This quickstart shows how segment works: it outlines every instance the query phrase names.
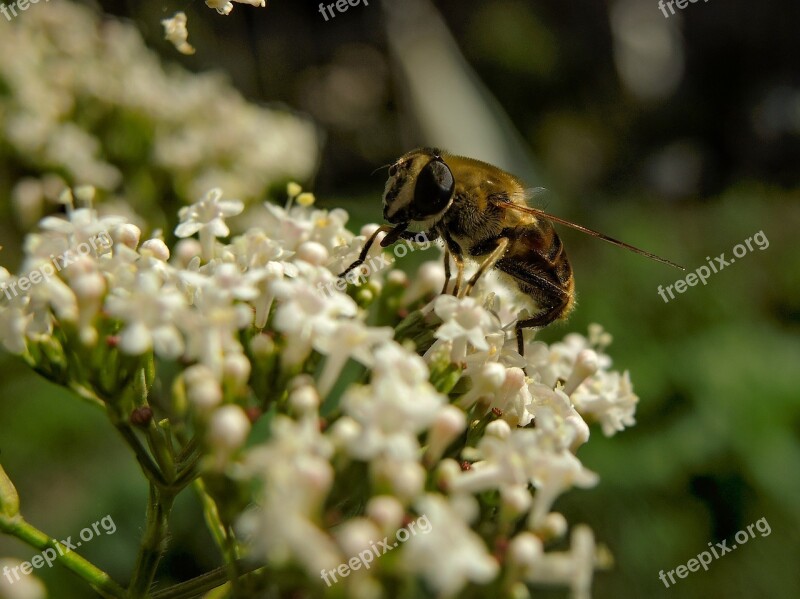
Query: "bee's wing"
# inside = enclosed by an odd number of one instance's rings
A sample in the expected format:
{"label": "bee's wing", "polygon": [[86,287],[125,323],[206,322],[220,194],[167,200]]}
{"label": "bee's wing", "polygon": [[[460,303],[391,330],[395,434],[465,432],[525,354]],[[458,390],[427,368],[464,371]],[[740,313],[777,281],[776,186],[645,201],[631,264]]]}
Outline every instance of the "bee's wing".
{"label": "bee's wing", "polygon": [[[654,260],[685,271],[685,268],[675,263],[643,250],[583,226],[561,218],[549,214],[539,209],[517,203],[500,201],[494,203],[497,207],[507,210],[512,210],[529,214],[557,223],[564,225],[595,237],[617,246],[621,247]],[[529,191],[525,194],[537,195],[544,191],[544,188],[537,188]]]}

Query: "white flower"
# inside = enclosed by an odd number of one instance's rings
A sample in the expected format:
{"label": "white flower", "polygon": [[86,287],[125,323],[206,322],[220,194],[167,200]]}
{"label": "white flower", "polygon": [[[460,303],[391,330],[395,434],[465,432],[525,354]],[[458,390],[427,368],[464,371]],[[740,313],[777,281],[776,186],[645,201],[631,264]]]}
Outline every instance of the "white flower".
{"label": "white flower", "polygon": [[518,368],[509,368],[502,384],[490,401],[489,408],[496,408],[502,411],[502,418],[513,426],[527,426],[533,418],[530,409],[532,401],[531,395],[526,384],[526,379],[522,370]]}
{"label": "white flower", "polygon": [[551,446],[558,449],[568,448],[574,453],[580,445],[588,441],[590,433],[588,425],[572,404],[569,397],[560,389],[552,389],[539,383],[530,383],[529,388],[533,401],[530,409],[535,419],[536,427],[542,437],[546,437]]}
{"label": "white flower", "polygon": [[206,0],[205,2],[208,7],[216,10],[219,14],[224,15],[228,15],[233,9],[233,5],[231,1],[225,0]]}
{"label": "white flower", "polygon": [[487,398],[491,397],[498,391],[505,381],[507,373],[507,368],[501,364],[494,362],[490,362],[482,365],[470,373],[471,386],[469,390],[459,398],[457,405],[465,409],[471,408],[475,403],[483,398]]}
{"label": "white flower", "polygon": [[580,461],[566,449],[553,448],[547,439],[547,435],[536,429],[511,429],[503,420],[492,422],[477,448],[483,460],[473,464],[470,470],[462,473],[449,483],[450,491],[476,493],[491,489],[501,489],[505,486],[533,485],[536,489],[531,517],[531,527],[538,526],[547,514],[554,500],[564,491],[574,486],[583,487],[593,486],[597,481],[597,476],[583,467]]}
{"label": "white flower", "polygon": [[428,381],[428,373],[423,361],[394,342],[387,342],[376,350],[372,379],[369,385],[352,387],[346,391],[341,400],[342,411],[361,426],[359,436],[353,439],[348,448],[350,455],[356,459],[367,460],[380,455],[388,455],[401,460],[416,460],[419,448],[417,435],[432,424],[445,403],[444,397],[439,394]]}
{"label": "white flower", "polygon": [[165,39],[171,42],[179,52],[186,55],[190,55],[195,53],[195,49],[188,42],[187,17],[185,13],[181,11],[176,13],[171,19],[165,19],[161,21],[165,31]]}
{"label": "white flower", "polygon": [[533,342],[526,347],[526,357],[529,375],[539,378],[542,383],[553,388],[559,380],[567,381],[572,373],[579,355],[582,351],[596,348],[597,366],[599,370],[609,369],[611,362],[610,358],[602,352],[601,340],[607,344],[610,336],[598,332],[596,328],[589,327],[595,332],[595,344],[580,334],[574,333],[568,334],[562,342],[555,343],[549,346],[541,342]]}
{"label": "white flower", "polygon": [[320,393],[324,398],[329,393],[339,376],[347,361],[351,358],[365,366],[372,366],[374,359],[374,348],[379,345],[392,339],[393,335],[393,329],[389,327],[369,327],[358,321],[347,320],[327,323],[320,326],[312,343],[314,349],[327,356],[323,370],[318,383]]}
{"label": "white flower", "polygon": [[402,566],[407,572],[419,575],[442,597],[453,597],[469,583],[484,584],[494,579],[499,571],[498,563],[489,553],[481,538],[473,532],[454,506],[440,495],[428,494],[415,502],[415,509],[427,518],[430,523],[429,533],[413,535],[403,546],[400,559]]}
{"label": "white flower", "polygon": [[17,281],[16,277],[12,277],[5,268],[0,267],[0,290],[3,294],[0,298],[0,338],[5,349],[13,354],[22,355],[27,349],[25,332],[31,320],[31,316],[27,313],[26,308],[30,300],[29,296],[14,294],[15,285]]}
{"label": "white flower", "polygon": [[175,235],[180,238],[188,237],[198,232],[203,249],[203,259],[207,261],[212,259],[214,254],[214,239],[218,237],[227,237],[231,232],[225,223],[225,219],[241,213],[245,206],[240,200],[222,200],[222,190],[218,188],[209,190],[203,199],[190,206],[182,208],[179,212],[180,223],[175,230]]}
{"label": "white flower", "polygon": [[334,327],[337,319],[353,317],[357,314],[357,306],[354,300],[345,294],[335,293],[328,297],[321,293],[306,280],[298,278],[293,280],[282,279],[272,282],[271,289],[280,301],[274,316],[274,328],[285,335],[287,344],[282,360],[288,365],[301,363],[308,356],[314,339],[318,331],[326,331]]}
{"label": "white flower", "polygon": [[272,420],[270,441],[248,451],[245,460],[245,472],[255,476],[263,482],[260,507],[243,516],[240,527],[251,536],[250,544],[272,564],[278,567],[292,561],[304,566],[310,577],[317,578],[321,569],[330,568],[343,561],[343,556],[333,541],[317,524],[324,501],[334,480],[334,471],[329,461],[333,448],[329,441],[320,433],[317,411],[312,409],[305,412],[298,422],[280,414]]}
{"label": "white flower", "polygon": [[615,372],[609,372],[599,373],[592,377],[577,389],[571,396],[577,410],[582,414],[601,423],[604,435],[610,436],[635,424],[634,414],[639,398],[633,391],[628,371],[622,374]]}
{"label": "white flower", "polygon": [[210,8],[216,9],[218,13],[222,15],[228,15],[233,10],[233,6],[232,2],[247,4],[257,7],[265,7],[265,0],[234,0],[230,1],[226,0],[206,0],[206,5]]}
{"label": "white flower", "polygon": [[120,348],[123,352],[134,355],[139,355],[153,349],[162,357],[172,359],[179,357],[183,353],[184,343],[175,323],[187,306],[184,296],[170,283],[165,283],[160,275],[154,271],[147,271],[139,273],[130,288],[115,285],[106,299],[105,307],[109,314],[121,320],[125,325],[120,334]]}
{"label": "white flower", "polygon": [[[26,336],[33,337],[41,335],[48,336],[52,334],[54,317],[67,322],[77,322],[80,313],[77,298],[73,290],[59,276],[43,276],[39,282],[31,285],[28,292],[30,300],[26,304],[26,310],[32,317],[26,328]],[[23,279],[33,284],[34,278],[34,273],[43,273],[52,272],[52,264],[42,261],[28,261],[31,270],[15,280],[21,285]]]}
{"label": "white flower", "polygon": [[432,346],[426,355],[432,355],[440,342],[448,342],[452,344],[450,357],[452,362],[459,363],[466,358],[468,346],[478,350],[487,350],[489,347],[486,336],[500,331],[499,323],[473,297],[458,298],[448,295],[440,295],[433,301],[433,308],[436,314],[442,319],[443,323],[436,331],[435,336],[439,341]]}
{"label": "white flower", "polygon": [[198,291],[193,303],[193,309],[181,311],[178,316],[177,324],[183,333],[186,341],[186,357],[198,360],[212,370],[218,380],[222,379],[226,353],[241,353],[242,349],[238,339],[238,332],[252,323],[252,310],[245,304],[233,302],[231,297],[222,293],[208,292],[207,287]]}
{"label": "white flower", "polygon": [[510,543],[510,555],[523,569],[523,578],[530,583],[540,585],[562,585],[570,587],[573,599],[588,599],[591,595],[591,584],[596,562],[596,550],[593,533],[587,526],[579,525],[574,528],[571,539],[572,548],[568,551],[542,553],[540,544],[530,533],[524,532],[516,536]]}

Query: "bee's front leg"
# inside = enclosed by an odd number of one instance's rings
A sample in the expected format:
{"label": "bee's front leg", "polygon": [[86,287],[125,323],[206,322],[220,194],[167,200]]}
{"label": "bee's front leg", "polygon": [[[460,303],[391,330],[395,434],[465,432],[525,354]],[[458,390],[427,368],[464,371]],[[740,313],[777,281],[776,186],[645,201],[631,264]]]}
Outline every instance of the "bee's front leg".
{"label": "bee's front leg", "polygon": [[[408,225],[407,224],[403,224],[396,227],[392,225],[381,225],[370,237],[365,244],[357,260],[352,263],[346,270],[339,275],[339,278],[343,278],[350,272],[364,263],[369,253],[369,252],[377,237],[381,232],[390,231],[394,232],[398,229],[403,232]],[[393,236],[391,232],[387,237]]]}
{"label": "bee's front leg", "polygon": [[463,270],[463,260],[461,256],[457,254],[451,253],[447,245],[445,245],[444,261],[445,281],[441,293],[442,295],[447,294],[448,290],[449,282],[451,278],[450,258],[452,256],[457,268],[457,275],[455,285],[453,291],[454,296],[458,294],[458,290],[462,282]]}
{"label": "bee's front leg", "polygon": [[457,271],[457,275],[455,285],[451,294],[457,296],[462,282],[464,266],[463,257],[461,250],[457,243],[446,234],[443,235],[445,252],[444,257],[445,281],[441,294],[447,294],[448,285],[451,277],[450,260],[451,255],[456,265]]}
{"label": "bee's front leg", "polygon": [[442,290],[440,294],[444,296],[447,292],[448,287],[451,276],[450,263],[450,259],[451,255],[449,249],[445,244],[444,253],[444,267],[445,279],[444,284]]}

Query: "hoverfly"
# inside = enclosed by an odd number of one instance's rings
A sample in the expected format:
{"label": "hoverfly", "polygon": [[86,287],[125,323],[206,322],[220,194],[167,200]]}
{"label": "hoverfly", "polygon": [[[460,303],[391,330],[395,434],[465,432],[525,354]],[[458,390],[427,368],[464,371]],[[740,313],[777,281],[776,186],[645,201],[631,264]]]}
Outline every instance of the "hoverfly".
{"label": "hoverfly", "polygon": [[[414,239],[415,233],[408,231],[410,224],[422,228],[429,240],[442,238],[445,246],[444,262],[446,279],[442,293],[447,293],[451,274],[451,257],[456,267],[456,278],[452,294],[461,297],[468,295],[481,276],[493,267],[509,277],[521,293],[529,297],[539,308],[537,314],[516,322],[516,335],[519,353],[524,355],[523,329],[543,327],[556,320],[566,318],[573,308],[575,299],[573,272],[561,240],[554,230],[552,223],[565,225],[670,266],[684,269],[675,263],[585,227],[526,205],[527,191],[518,178],[490,164],[466,157],[451,155],[434,148],[420,148],[407,153],[390,166],[383,198],[383,215],[390,225],[382,225],[368,240],[358,258],[340,277],[361,265],[379,233],[389,231],[380,246],[386,247],[401,239]],[[463,278],[465,257],[477,260],[480,267],[464,285]]]}

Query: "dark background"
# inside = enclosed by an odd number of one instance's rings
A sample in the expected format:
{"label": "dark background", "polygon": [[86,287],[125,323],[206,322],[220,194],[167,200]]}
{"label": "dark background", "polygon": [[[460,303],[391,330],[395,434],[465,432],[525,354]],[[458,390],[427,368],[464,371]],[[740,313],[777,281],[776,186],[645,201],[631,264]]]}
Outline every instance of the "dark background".
{"label": "dark background", "polygon": [[[548,210],[685,264],[690,271],[762,230],[770,247],[753,252],[666,305],[655,290],[685,275],[571,231],[562,231],[575,271],[579,305],[568,323],[546,329],[540,337],[550,342],[599,321],[616,337],[609,351],[618,369],[629,369],[640,400],[635,427],[607,440],[598,428],[579,455],[602,479],[596,489],[571,491],[555,505],[572,523],[587,522],[614,555],[615,567],[596,576],[595,597],[796,597],[800,592],[797,558],[800,547],[800,387],[797,376],[800,359],[800,263],[795,232],[800,220],[800,5],[795,0],[698,2],[665,19],[654,0],[609,3],[595,1],[451,0],[434,3],[447,28],[426,32],[431,23],[419,1],[369,2],[325,22],[314,2],[271,0],[266,10],[237,4],[231,16],[220,16],[200,2],[101,2],[105,11],[131,19],[164,59],[197,71],[220,70],[253,102],[286,105],[314,117],[323,135],[320,169],[312,185],[321,206],[343,206],[352,212],[353,225],[379,220],[384,173],[369,174],[416,145],[435,144],[512,168],[533,186],[546,185]],[[18,483],[28,519],[57,534],[74,534],[106,513],[113,515],[119,532],[86,548],[86,556],[125,581],[143,521],[145,487],[131,458],[97,413],[31,374],[14,359],[0,360],[0,447],[5,467]],[[163,571],[183,580],[215,566],[217,558],[199,522],[200,511],[190,498],[175,512],[174,535]],[[773,533],[754,539],[667,590],[657,577],[660,570],[670,570],[764,516]],[[184,9],[196,55],[184,58],[162,39],[160,19]],[[56,569],[40,573],[58,598],[83,597],[70,576]],[[0,554],[30,559],[31,549],[0,538]],[[479,131],[487,124],[503,134],[485,145]],[[455,46],[464,55],[444,64],[437,59]],[[450,74],[472,84],[455,88]]]}

